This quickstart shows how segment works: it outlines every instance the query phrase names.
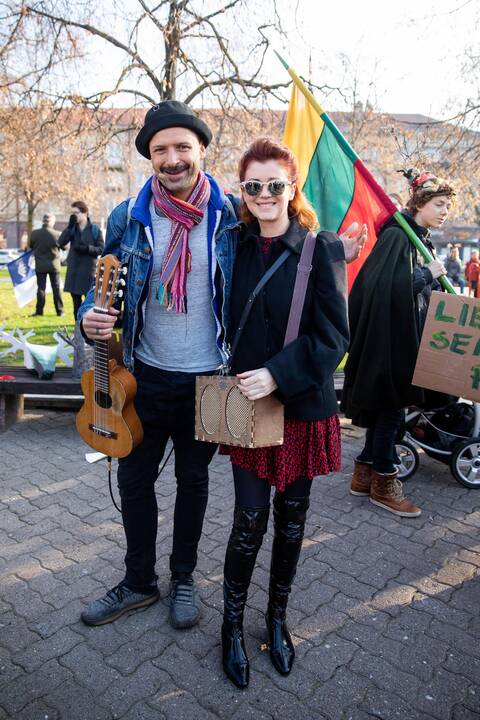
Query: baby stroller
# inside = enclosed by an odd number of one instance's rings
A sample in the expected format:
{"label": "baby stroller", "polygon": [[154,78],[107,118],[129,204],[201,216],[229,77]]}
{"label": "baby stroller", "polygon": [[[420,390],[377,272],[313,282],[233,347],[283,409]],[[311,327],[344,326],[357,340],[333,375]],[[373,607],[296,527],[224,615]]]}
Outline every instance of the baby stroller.
{"label": "baby stroller", "polygon": [[480,404],[461,400],[433,410],[425,410],[411,406],[406,411],[404,436],[395,444],[399,462],[398,466],[400,480],[406,480],[418,470],[420,459],[416,446],[422,448],[427,455],[448,465],[455,479],[467,488],[480,489]]}

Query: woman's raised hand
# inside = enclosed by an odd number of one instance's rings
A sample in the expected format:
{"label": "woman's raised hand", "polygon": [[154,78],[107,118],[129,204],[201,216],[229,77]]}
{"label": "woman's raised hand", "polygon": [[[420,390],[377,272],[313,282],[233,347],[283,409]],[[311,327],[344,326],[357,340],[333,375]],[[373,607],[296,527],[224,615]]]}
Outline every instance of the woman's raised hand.
{"label": "woman's raised hand", "polygon": [[339,236],[339,237],[343,244],[344,248],[346,263],[351,263],[359,257],[363,249],[367,239],[368,229],[366,223],[359,227],[359,223],[355,222],[350,225],[346,231]]}

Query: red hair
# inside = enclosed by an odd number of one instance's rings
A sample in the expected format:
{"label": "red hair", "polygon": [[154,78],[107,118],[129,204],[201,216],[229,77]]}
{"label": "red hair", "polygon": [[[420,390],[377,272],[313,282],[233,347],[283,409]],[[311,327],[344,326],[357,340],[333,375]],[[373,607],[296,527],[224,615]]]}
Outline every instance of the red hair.
{"label": "red hair", "polygon": [[[253,142],[240,159],[238,169],[240,181],[244,181],[249,164],[255,161],[263,163],[273,159],[283,166],[290,181],[295,183],[294,197],[288,202],[288,214],[290,218],[296,217],[299,223],[310,230],[316,230],[319,226],[316,213],[296,183],[298,178],[298,170],[296,158],[286,146],[279,144],[268,138],[260,138]],[[240,218],[248,223],[255,219],[248,209],[242,197],[240,208]]]}

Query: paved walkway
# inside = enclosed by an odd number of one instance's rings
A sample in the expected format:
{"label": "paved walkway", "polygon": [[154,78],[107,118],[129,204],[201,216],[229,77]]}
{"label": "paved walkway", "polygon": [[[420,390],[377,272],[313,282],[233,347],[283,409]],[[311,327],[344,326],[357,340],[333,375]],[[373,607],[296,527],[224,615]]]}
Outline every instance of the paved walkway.
{"label": "paved walkway", "polygon": [[[228,460],[217,456],[212,465],[210,498],[199,556],[198,579],[203,605],[201,625],[189,631],[175,631],[168,626],[165,601],[102,628],[87,628],[78,620],[82,606],[122,578],[123,532],[109,497],[104,465],[88,466],[83,459],[85,448],[75,432],[73,412],[34,411],[0,439],[0,717],[21,720],[150,720],[265,719],[392,720],[477,720],[480,716],[480,540],[480,492],[463,489],[443,466],[422,456],[421,472],[407,485],[412,498],[425,509],[421,518],[402,521],[348,493],[350,463],[360,444],[360,435],[347,424],[344,428],[344,472],[315,481],[304,547],[289,615],[297,652],[295,669],[287,679],[275,674],[263,645],[265,636],[262,612],[265,608],[271,535],[267,536],[254,577],[246,615],[247,644],[251,662],[250,689],[240,692],[224,679],[219,658],[219,635],[222,601],[222,562],[232,514],[232,488]],[[158,568],[162,597],[166,596],[174,488],[171,463],[158,482],[159,513]]]}

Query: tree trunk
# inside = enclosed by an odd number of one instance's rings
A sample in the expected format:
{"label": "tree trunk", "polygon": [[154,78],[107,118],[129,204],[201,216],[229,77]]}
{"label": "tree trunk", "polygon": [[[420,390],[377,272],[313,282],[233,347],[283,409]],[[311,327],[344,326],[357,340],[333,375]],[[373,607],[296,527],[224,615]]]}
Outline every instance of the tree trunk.
{"label": "tree trunk", "polygon": [[32,197],[27,197],[27,238],[30,238],[33,228],[35,210],[39,202],[35,202]]}
{"label": "tree trunk", "polygon": [[183,4],[176,1],[178,0],[172,0],[170,3],[169,17],[166,25],[164,34],[165,54],[165,61],[164,76],[162,84],[163,88],[162,95],[162,100],[171,99],[175,99],[176,91],[177,61],[180,48],[181,33],[180,32],[180,21],[182,8],[178,6]]}

